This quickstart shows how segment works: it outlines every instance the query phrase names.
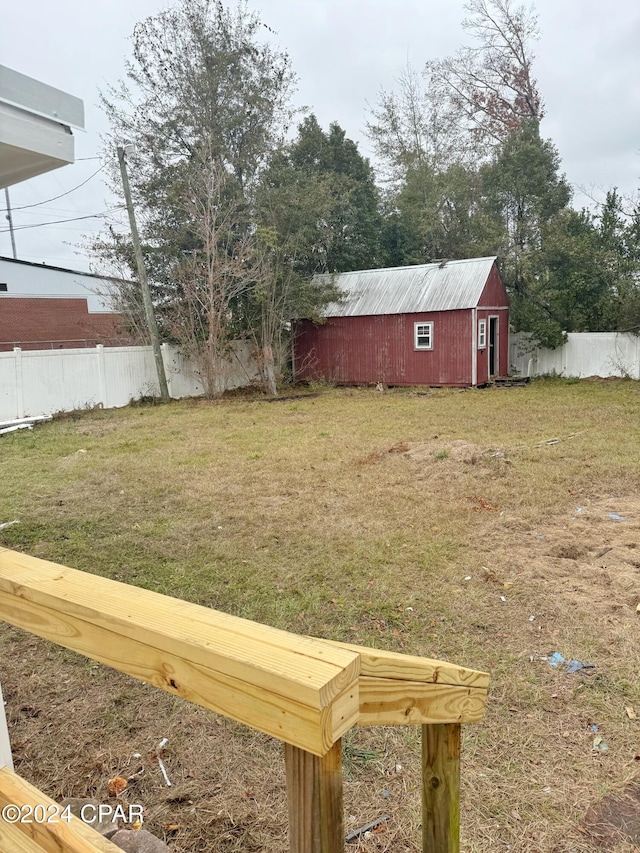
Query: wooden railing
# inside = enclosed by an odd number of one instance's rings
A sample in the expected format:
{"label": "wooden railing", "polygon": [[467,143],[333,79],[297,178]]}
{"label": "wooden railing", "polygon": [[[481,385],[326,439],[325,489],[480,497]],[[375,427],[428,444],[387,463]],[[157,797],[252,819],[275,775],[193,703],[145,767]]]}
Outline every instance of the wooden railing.
{"label": "wooden railing", "polygon": [[[423,848],[424,853],[456,853],[459,847],[460,726],[483,718],[489,675],[445,662],[301,636],[141,589],[0,548],[0,619],[281,740],[285,743],[290,853],[336,853],[344,850],[341,736],[353,726],[422,724]],[[0,825],[0,849],[32,853],[39,850],[67,853],[118,849],[78,821],[67,823]],[[0,770],[0,803],[51,802],[6,767]]]}

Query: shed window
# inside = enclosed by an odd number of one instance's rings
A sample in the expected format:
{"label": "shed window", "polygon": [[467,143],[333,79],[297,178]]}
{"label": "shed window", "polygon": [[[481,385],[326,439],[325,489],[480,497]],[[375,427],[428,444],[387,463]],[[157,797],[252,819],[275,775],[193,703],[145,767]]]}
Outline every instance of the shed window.
{"label": "shed window", "polygon": [[0,292],[6,292],[8,291],[8,287],[7,283],[4,283],[0,282]]}
{"label": "shed window", "polygon": [[415,337],[415,349],[433,350],[433,322],[428,323],[414,323]]}
{"label": "shed window", "polygon": [[478,348],[481,349],[486,348],[486,320],[479,320],[478,325]]}

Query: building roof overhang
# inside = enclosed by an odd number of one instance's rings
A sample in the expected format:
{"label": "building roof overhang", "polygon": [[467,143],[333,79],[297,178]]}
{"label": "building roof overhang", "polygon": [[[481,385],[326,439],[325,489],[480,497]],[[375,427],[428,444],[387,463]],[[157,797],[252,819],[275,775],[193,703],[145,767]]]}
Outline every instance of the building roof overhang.
{"label": "building roof overhang", "polygon": [[84,106],[80,99],[39,81],[0,65],[0,189],[74,162],[74,139],[71,128],[84,128]]}

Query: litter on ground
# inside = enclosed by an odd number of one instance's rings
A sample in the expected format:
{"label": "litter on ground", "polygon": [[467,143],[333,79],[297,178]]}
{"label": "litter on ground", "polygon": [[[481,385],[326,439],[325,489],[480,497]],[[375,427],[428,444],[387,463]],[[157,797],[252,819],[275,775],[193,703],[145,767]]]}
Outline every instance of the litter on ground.
{"label": "litter on ground", "polygon": [[383,815],[377,819],[358,828],[346,836],[345,842],[350,843],[356,841],[360,836],[377,828],[382,824],[390,820],[390,815]]}
{"label": "litter on ground", "polygon": [[592,749],[593,751],[602,752],[607,752],[609,748],[607,744],[599,734],[594,739]]}
{"label": "litter on ground", "polygon": [[568,665],[566,670],[568,674],[573,674],[587,670],[594,669],[595,665],[587,663],[582,662],[574,659],[570,661]]}
{"label": "litter on ground", "polygon": [[595,665],[583,662],[576,659],[572,659],[567,663],[566,659],[561,653],[557,651],[545,658],[544,656],[530,655],[531,662],[537,658],[542,659],[546,659],[549,665],[556,668],[561,668],[565,670],[567,674],[573,674],[577,673],[586,674],[585,671],[595,669]]}

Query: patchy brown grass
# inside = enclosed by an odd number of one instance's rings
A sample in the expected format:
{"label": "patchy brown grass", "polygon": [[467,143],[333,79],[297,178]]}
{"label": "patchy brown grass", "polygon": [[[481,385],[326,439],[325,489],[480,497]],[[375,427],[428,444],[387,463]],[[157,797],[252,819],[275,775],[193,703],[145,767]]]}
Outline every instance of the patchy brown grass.
{"label": "patchy brown grass", "polygon": [[[640,721],[628,718],[627,706],[640,713],[640,657],[636,606],[640,601],[640,391],[634,382],[566,384],[552,380],[521,388],[467,392],[435,390],[427,397],[406,391],[324,390],[319,396],[262,406],[244,397],[206,406],[195,403],[84,414],[2,438],[0,522],[20,518],[20,524],[0,532],[0,544],[295,631],[454,660],[492,673],[487,719],[464,734],[462,828],[464,850],[582,853],[604,844],[584,815],[606,797],[628,804],[621,792],[638,770]],[[107,781],[117,774],[132,778],[123,797],[146,806],[148,827],[181,851],[278,851],[286,849],[286,809],[281,744],[7,627],[0,629],[0,669],[18,770],[55,798],[86,795],[108,800]],[[414,728],[353,731],[345,740],[346,814],[348,831],[387,813],[392,819],[351,850],[419,851],[419,734]],[[583,676],[553,669],[544,658],[554,651],[596,665]],[[166,789],[153,755],[163,736],[169,737],[164,760],[174,787]],[[635,842],[618,834],[606,849],[627,853]],[[607,752],[593,751],[594,725],[608,746]]]}

